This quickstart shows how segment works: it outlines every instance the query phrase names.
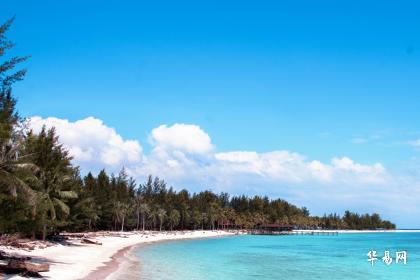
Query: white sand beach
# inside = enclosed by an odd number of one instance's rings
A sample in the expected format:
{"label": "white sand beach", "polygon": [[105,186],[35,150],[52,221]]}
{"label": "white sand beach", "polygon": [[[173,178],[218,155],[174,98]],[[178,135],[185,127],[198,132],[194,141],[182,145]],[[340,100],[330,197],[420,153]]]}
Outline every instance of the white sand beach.
{"label": "white sand beach", "polygon": [[[88,244],[81,243],[81,238],[70,240],[68,245],[57,244],[46,248],[40,248],[30,251],[3,246],[0,247],[3,252],[32,257],[34,261],[38,261],[50,263],[50,271],[40,274],[49,279],[71,280],[80,279],[103,279],[107,276],[99,273],[108,263],[106,274],[114,272],[118,267],[118,265],[110,266],[110,263],[114,260],[113,256],[123,249],[138,245],[154,242],[185,239],[202,238],[211,238],[232,235],[236,233],[224,231],[175,231],[171,232],[130,232],[96,233],[95,237],[90,239],[103,243],[102,245]],[[14,276],[9,279],[28,279],[17,276]],[[99,272],[98,276],[94,275]]]}

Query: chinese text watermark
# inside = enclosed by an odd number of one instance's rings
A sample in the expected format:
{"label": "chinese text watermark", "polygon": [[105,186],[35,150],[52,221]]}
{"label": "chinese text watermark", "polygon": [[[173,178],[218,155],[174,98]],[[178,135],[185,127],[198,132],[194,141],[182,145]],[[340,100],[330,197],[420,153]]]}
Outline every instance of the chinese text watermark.
{"label": "chinese text watermark", "polygon": [[[397,251],[395,254],[395,264],[399,264],[399,263],[403,264],[407,264],[407,251]],[[384,264],[388,266],[389,266],[393,263],[394,259],[393,258],[393,254],[392,257],[390,251],[385,251],[383,256],[381,259]],[[367,253],[368,259],[368,260],[373,267],[377,260],[378,261],[379,258],[377,252],[378,251],[372,250]]]}

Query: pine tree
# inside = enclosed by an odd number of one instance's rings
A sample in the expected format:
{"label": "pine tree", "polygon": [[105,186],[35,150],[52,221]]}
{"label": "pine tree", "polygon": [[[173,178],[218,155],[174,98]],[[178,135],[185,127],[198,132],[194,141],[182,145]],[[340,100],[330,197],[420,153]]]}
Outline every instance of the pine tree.
{"label": "pine tree", "polygon": [[[9,59],[0,63],[0,93],[7,93],[10,91],[12,84],[18,81],[22,80],[26,73],[26,69],[17,70],[15,71],[16,66],[29,58],[27,57],[14,56]],[[14,47],[14,44],[8,40],[5,34],[8,30],[12,24],[15,18],[12,18],[4,23],[4,24],[0,26],[0,60],[6,53],[6,52]]]}
{"label": "pine tree", "polygon": [[16,110],[16,101],[11,92],[13,83],[22,79],[27,71],[23,70],[13,71],[19,63],[23,62],[27,58],[15,57],[2,61],[7,50],[13,48],[14,44],[8,40],[5,34],[8,30],[13,22],[13,18],[0,26],[0,183],[1,191],[0,202],[2,197],[4,198],[4,191],[8,190],[9,194],[15,198],[19,189],[26,192],[29,196],[30,190],[21,178],[17,174],[23,168],[28,166],[23,164],[19,161],[20,145],[22,141],[22,133],[18,128],[20,124],[21,120]]}

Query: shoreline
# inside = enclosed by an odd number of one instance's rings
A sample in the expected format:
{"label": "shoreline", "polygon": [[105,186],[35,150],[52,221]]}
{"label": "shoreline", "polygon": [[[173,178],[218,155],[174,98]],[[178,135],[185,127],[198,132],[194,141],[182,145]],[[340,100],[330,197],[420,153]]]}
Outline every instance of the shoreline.
{"label": "shoreline", "polygon": [[[69,239],[66,245],[56,244],[46,248],[40,248],[38,247],[31,251],[7,246],[0,246],[0,250],[13,255],[26,256],[32,257],[33,261],[46,263],[50,263],[50,271],[41,273],[42,277],[53,279],[67,280],[82,279],[106,279],[111,274],[119,269],[126,261],[124,258],[129,250],[138,246],[158,242],[174,240],[207,238],[229,236],[237,234],[237,232],[201,230],[197,231],[179,231],[157,232],[153,231],[137,232],[107,232],[85,233],[87,237],[103,244],[101,245],[81,243],[81,238]],[[10,279],[24,279],[18,275],[10,275]]]}
{"label": "shoreline", "polygon": [[[108,279],[112,279],[115,274],[118,274],[119,271],[124,271],[130,267],[136,268],[138,269],[133,271],[139,271],[140,263],[132,259],[132,253],[135,249],[148,244],[152,244],[153,242],[149,243],[145,243],[134,245],[127,247],[121,249],[112,256],[111,260],[98,267],[92,271],[86,276],[81,279],[85,280]],[[162,240],[157,242],[163,242]]]}
{"label": "shoreline", "polygon": [[[218,230],[222,233],[219,235],[199,237],[187,237],[164,239],[136,244],[122,249],[113,256],[111,261],[100,267],[96,270],[91,272],[87,277],[83,278],[83,280],[94,280],[103,279],[107,280],[128,279],[127,277],[140,276],[141,274],[141,264],[134,254],[134,252],[139,248],[152,245],[158,243],[167,243],[171,242],[192,240],[217,238],[241,235],[245,233],[233,232],[232,230],[231,232]],[[133,272],[132,268],[137,268]],[[129,273],[127,276],[127,271]]]}
{"label": "shoreline", "polygon": [[[91,272],[81,280],[92,280],[105,279],[109,280],[118,279],[127,279],[125,275],[126,271],[130,271],[129,276],[133,277],[141,274],[140,264],[138,260],[135,258],[134,251],[139,248],[157,243],[180,241],[187,240],[200,239],[217,238],[231,236],[240,235],[239,231],[209,230],[200,230],[196,231],[184,231],[164,232],[167,234],[174,235],[168,238],[162,238],[160,239],[147,241],[135,244],[122,248],[115,253],[108,262],[104,263]],[[180,236],[179,234],[183,235],[188,234],[192,234],[188,236]]]}
{"label": "shoreline", "polygon": [[[133,251],[140,247],[158,242],[174,241],[191,239],[214,238],[244,234],[244,232],[237,230],[233,231],[217,230],[212,231],[208,230],[200,230],[196,231],[170,231],[166,232],[147,231],[143,232],[139,231],[133,232],[104,232],[84,233],[86,237],[102,243],[102,245],[88,244],[81,243],[81,238],[71,238],[66,245],[59,244],[55,244],[49,247],[37,248],[32,251],[5,246],[0,246],[0,250],[11,254],[32,257],[35,262],[45,262],[50,264],[50,271],[40,274],[44,277],[52,279],[60,279],[64,280],[77,279],[91,280],[102,279],[127,279],[121,276],[129,271],[131,276],[138,271],[140,276],[140,264],[134,256]],[[373,233],[420,233],[420,230],[298,230],[298,232],[336,232],[340,234]],[[6,279],[24,279],[17,275],[13,275]]]}

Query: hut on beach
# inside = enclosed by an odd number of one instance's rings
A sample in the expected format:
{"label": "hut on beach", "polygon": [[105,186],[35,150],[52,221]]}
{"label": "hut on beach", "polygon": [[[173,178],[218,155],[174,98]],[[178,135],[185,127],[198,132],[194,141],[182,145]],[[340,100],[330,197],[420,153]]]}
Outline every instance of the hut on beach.
{"label": "hut on beach", "polygon": [[293,226],[286,224],[258,224],[251,230],[251,234],[260,235],[283,235],[288,234],[293,230]]}

